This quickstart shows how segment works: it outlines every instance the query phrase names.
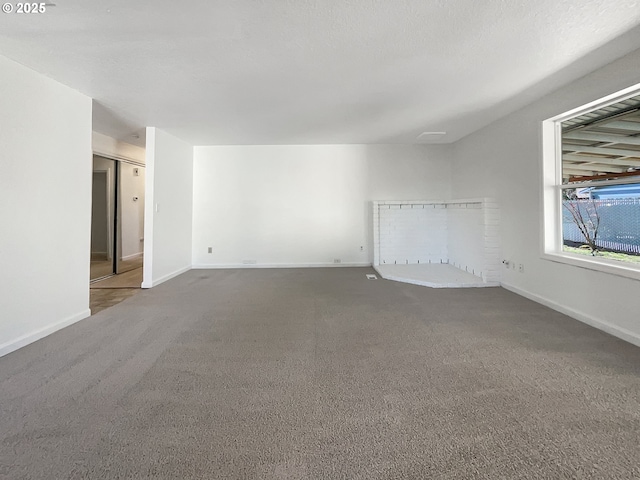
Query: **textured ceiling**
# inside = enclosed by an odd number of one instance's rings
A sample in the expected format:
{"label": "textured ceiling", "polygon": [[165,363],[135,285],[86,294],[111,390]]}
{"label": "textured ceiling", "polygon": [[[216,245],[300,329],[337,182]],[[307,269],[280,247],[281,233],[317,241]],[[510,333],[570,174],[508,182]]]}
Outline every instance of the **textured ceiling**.
{"label": "textured ceiling", "polygon": [[[94,129],[121,139],[147,125],[159,127],[193,144],[419,143],[430,137],[417,138],[423,131],[447,131],[437,142],[452,142],[567,82],[640,46],[640,8],[637,0],[271,0],[112,1],[56,0],[57,5],[38,15],[0,14],[0,53],[95,98]],[[604,44],[615,45],[597,52]]]}

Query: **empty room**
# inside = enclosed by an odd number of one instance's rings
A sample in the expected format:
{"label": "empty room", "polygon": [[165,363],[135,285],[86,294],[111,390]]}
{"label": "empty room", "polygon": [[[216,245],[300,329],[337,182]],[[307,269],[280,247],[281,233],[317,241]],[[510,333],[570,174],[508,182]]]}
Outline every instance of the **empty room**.
{"label": "empty room", "polygon": [[0,21],[0,479],[151,478],[202,479],[640,479],[640,6],[636,1],[368,0],[261,0],[171,2],[54,0],[44,4],[6,1]]}

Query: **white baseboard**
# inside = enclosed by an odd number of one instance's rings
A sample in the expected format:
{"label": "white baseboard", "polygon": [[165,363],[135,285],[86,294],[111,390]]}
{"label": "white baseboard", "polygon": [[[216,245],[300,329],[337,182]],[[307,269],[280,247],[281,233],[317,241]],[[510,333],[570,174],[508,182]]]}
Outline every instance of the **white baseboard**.
{"label": "white baseboard", "polygon": [[143,252],[139,252],[134,254],[122,257],[121,256],[121,261],[125,261],[133,259],[140,258],[143,256]]}
{"label": "white baseboard", "polygon": [[194,269],[245,269],[268,268],[316,268],[339,267],[371,267],[372,263],[341,263],[337,264],[331,263],[315,263],[313,264],[195,264],[191,267]]}
{"label": "white baseboard", "polygon": [[32,332],[0,345],[0,357],[8,354],[40,339],[68,326],[86,318],[91,315],[91,311],[87,309],[83,311],[65,319]]}
{"label": "white baseboard", "polygon": [[512,285],[501,283],[502,287],[512,292],[534,301],[591,326],[640,347],[640,334],[631,331],[621,327],[617,326],[584,313],[567,307],[543,297],[521,289]]}
{"label": "white baseboard", "polygon": [[192,269],[191,265],[184,267],[173,272],[165,275],[161,277],[148,282],[143,281],[140,288],[146,289],[154,287],[173,278],[186,272]]}

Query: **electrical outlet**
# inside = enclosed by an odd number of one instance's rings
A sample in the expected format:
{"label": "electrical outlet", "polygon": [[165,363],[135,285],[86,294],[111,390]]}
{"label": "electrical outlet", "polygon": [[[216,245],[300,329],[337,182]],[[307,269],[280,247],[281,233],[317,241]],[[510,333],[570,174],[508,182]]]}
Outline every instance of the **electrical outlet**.
{"label": "electrical outlet", "polygon": [[212,247],[208,247],[208,253],[211,254],[212,252]]}
{"label": "electrical outlet", "polygon": [[341,263],[341,259],[334,259],[334,263],[333,261],[334,264],[339,264]]}
{"label": "electrical outlet", "polygon": [[518,270],[520,273],[524,273],[524,266],[523,264],[519,264],[518,266]]}
{"label": "electrical outlet", "polygon": [[360,246],[360,251],[363,252],[364,250],[364,246]]}

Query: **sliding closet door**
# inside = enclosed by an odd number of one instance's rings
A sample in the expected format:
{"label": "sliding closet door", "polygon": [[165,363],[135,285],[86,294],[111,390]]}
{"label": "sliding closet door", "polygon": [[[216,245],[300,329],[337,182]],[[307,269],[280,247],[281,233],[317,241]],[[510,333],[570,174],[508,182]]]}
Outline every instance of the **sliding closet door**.
{"label": "sliding closet door", "polygon": [[116,182],[116,174],[117,166],[115,161],[94,155],[93,162],[92,211],[91,234],[91,252],[90,275],[91,280],[111,275],[115,272],[115,259],[114,255],[115,237]]}

